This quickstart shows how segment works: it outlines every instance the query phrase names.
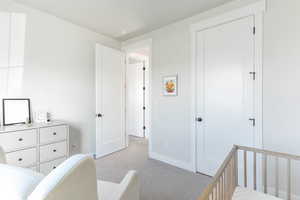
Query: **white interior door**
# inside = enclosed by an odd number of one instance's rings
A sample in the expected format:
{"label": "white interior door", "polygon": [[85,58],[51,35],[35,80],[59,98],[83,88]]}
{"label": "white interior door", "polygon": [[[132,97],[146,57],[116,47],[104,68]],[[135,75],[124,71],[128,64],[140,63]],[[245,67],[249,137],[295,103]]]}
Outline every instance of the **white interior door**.
{"label": "white interior door", "polygon": [[97,44],[96,47],[96,134],[97,138],[96,147],[96,156],[101,157],[119,150],[125,148],[126,144],[125,129],[125,55],[120,51]]}
{"label": "white interior door", "polygon": [[254,120],[248,120],[254,118],[254,81],[251,73],[254,69],[254,36],[253,32],[254,22],[254,17],[248,17],[197,32],[197,116],[197,171],[209,175],[214,175],[229,152],[234,144],[250,146],[255,146],[254,135]]}
{"label": "white interior door", "polygon": [[133,64],[127,64],[126,79],[126,131],[128,135],[132,135],[138,137],[144,137],[144,132],[143,128],[144,124],[144,109],[143,111],[144,103],[143,89],[144,83],[144,78],[143,63],[137,63]]}

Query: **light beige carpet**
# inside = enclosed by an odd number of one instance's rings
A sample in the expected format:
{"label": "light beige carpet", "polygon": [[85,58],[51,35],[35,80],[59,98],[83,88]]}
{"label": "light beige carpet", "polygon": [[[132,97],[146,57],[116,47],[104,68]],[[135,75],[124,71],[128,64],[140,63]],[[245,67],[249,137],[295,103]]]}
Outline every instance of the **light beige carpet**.
{"label": "light beige carpet", "polygon": [[189,172],[172,166],[152,159],[148,159],[148,143],[143,139],[131,138],[129,147],[127,149],[97,160],[97,170],[98,178],[108,181],[116,182],[120,182],[127,172],[132,169],[138,170],[141,182],[141,200],[196,200],[208,183],[210,182],[211,178],[206,176]]}

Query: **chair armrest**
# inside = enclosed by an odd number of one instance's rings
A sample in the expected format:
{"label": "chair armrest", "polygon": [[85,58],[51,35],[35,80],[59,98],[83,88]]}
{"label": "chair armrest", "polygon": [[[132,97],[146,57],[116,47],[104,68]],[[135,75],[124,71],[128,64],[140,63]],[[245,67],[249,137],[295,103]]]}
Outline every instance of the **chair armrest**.
{"label": "chair armrest", "polygon": [[6,156],[4,151],[2,147],[0,145],[0,164],[6,164]]}
{"label": "chair armrest", "polygon": [[120,200],[139,200],[140,198],[140,183],[137,172],[135,171],[129,171],[120,184]]}
{"label": "chair armrest", "polygon": [[85,200],[98,200],[97,186],[96,169],[94,161],[90,156],[84,155],[77,155],[70,158],[64,162],[60,165],[41,181],[39,184],[28,198],[28,200]]}
{"label": "chair armrest", "polygon": [[40,182],[44,177],[43,175],[33,171],[29,169],[22,168],[10,165],[4,164],[0,164],[0,199],[3,200],[23,200],[27,199],[28,195],[30,195],[35,188]]}

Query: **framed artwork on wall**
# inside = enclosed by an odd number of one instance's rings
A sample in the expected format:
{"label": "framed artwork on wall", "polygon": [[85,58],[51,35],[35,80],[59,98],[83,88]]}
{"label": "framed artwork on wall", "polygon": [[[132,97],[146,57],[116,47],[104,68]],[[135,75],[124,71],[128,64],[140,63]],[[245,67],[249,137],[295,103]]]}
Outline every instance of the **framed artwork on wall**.
{"label": "framed artwork on wall", "polygon": [[177,86],[178,77],[177,75],[173,75],[171,76],[164,76],[163,79],[163,95],[166,96],[176,96],[178,95],[178,91]]}

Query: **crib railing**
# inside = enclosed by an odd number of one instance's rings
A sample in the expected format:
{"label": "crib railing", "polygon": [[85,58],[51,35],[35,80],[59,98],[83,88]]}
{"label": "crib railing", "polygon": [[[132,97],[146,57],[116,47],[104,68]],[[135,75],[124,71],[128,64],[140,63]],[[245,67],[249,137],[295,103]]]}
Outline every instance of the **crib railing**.
{"label": "crib railing", "polygon": [[230,200],[238,183],[237,162],[237,153],[238,147],[234,146],[219,169],[214,177],[212,182],[209,184],[200,197],[199,200]]}
{"label": "crib railing", "polygon": [[[292,196],[291,187],[292,186],[291,179],[291,163],[294,161],[300,161],[300,156],[254,148],[235,145],[230,152],[212,180],[211,184],[208,185],[198,200],[231,200],[236,187],[238,186],[239,175],[243,174],[243,186],[249,188],[248,184],[250,179],[252,179],[252,187],[254,187],[249,189],[258,190],[258,181],[261,177],[262,188],[263,192],[267,194],[269,186],[268,180],[268,176],[270,172],[268,172],[269,167],[268,164],[269,158],[273,158],[274,162],[272,164],[275,169],[272,173],[275,178],[275,186],[274,191],[272,195],[279,197],[279,160],[286,160],[286,172],[285,176],[286,180],[286,186],[285,197],[287,200],[291,200]],[[243,173],[238,173],[238,164],[244,163],[242,165]],[[262,176],[258,177],[258,168],[261,164],[261,175]],[[248,155],[252,153],[252,159],[251,163],[249,162]],[[242,159],[239,163],[237,159],[241,159],[241,156],[238,156],[239,152],[242,152]],[[252,170],[251,176],[254,177],[248,177],[248,170]],[[248,169],[249,165],[250,164],[254,166],[250,169]]]}

